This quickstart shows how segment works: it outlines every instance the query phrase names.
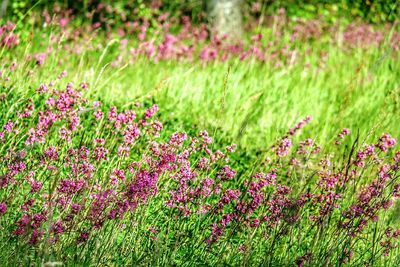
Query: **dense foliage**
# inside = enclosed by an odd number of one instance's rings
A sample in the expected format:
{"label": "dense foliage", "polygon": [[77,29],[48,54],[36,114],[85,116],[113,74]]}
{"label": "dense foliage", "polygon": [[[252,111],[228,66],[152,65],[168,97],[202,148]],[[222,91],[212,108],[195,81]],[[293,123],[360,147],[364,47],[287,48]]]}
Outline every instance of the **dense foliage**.
{"label": "dense foliage", "polygon": [[[369,0],[347,0],[335,1],[331,0],[313,1],[307,1],[291,0],[287,1],[275,0],[244,0],[244,12],[246,16],[256,17],[274,14],[284,7],[290,17],[295,17],[312,19],[322,16],[328,21],[335,21],[340,18],[350,20],[357,18],[373,23],[392,22],[399,16],[400,9],[396,0],[387,0],[383,1]],[[89,12],[99,13],[94,17],[98,20],[102,13],[109,18],[114,15],[105,13],[99,11],[98,7],[102,5],[113,5],[115,9],[126,15],[128,19],[135,20],[143,16],[150,17],[155,7],[159,13],[169,12],[173,16],[190,16],[193,21],[204,21],[205,2],[201,0],[133,0],[111,1],[107,0],[103,1],[97,0],[39,1],[17,0],[10,1],[7,14],[9,18],[15,20],[23,17],[34,5],[38,8],[52,10],[54,6],[60,6],[64,9],[70,9],[75,15],[83,17]]]}

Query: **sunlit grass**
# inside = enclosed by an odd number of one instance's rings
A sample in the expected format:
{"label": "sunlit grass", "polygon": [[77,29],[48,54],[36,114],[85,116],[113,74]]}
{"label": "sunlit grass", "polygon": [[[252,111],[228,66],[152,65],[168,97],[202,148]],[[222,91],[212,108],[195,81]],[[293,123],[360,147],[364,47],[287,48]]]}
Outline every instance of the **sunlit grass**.
{"label": "sunlit grass", "polygon": [[[339,223],[348,220],[358,226],[360,218],[348,219],[342,215],[363,193],[363,189],[375,179],[385,163],[392,164],[391,179],[386,185],[386,190],[373,201],[381,201],[392,196],[399,178],[393,151],[375,154],[380,160],[368,159],[365,169],[357,167],[358,153],[365,143],[375,144],[378,151],[381,134],[388,133],[398,139],[400,132],[398,121],[400,117],[400,64],[397,53],[386,41],[384,45],[350,48],[333,38],[333,32],[326,32],[320,39],[290,42],[290,28],[278,39],[275,29],[261,28],[265,43],[274,39],[274,49],[281,50],[287,43],[297,54],[283,59],[280,67],[273,60],[260,61],[235,57],[224,62],[195,60],[162,60],[157,62],[142,55],[133,61],[129,49],[137,44],[137,40],[129,35],[128,49],[121,49],[120,37],[107,37],[102,33],[86,33],[74,40],[70,31],[61,32],[57,26],[52,26],[21,29],[21,43],[13,49],[1,49],[0,126],[11,120],[17,123],[19,132],[6,134],[5,142],[0,142],[1,176],[9,172],[7,163],[20,160],[11,150],[28,150],[29,168],[39,171],[44,188],[36,197],[42,205],[49,193],[59,187],[59,179],[73,179],[69,169],[63,167],[69,156],[68,148],[86,146],[93,151],[93,139],[104,134],[111,156],[109,160],[98,164],[97,172],[84,193],[71,194],[74,200],[87,204],[85,212],[90,212],[94,180],[103,185],[106,191],[113,168],[125,168],[135,159],[143,169],[155,171],[147,165],[145,157],[151,154],[155,163],[162,160],[149,149],[152,141],[161,144],[168,141],[172,133],[179,131],[194,137],[202,130],[207,130],[215,142],[209,145],[214,153],[232,143],[239,144],[236,152],[205,171],[196,169],[201,155],[207,155],[199,148],[187,162],[198,175],[188,186],[195,188],[201,179],[212,177],[223,190],[234,189],[242,193],[240,200],[251,201],[247,182],[253,181],[256,172],[274,173],[277,169],[277,183],[290,186],[290,193],[276,193],[282,188],[272,183],[264,188],[265,200],[258,210],[234,219],[214,245],[206,245],[212,233],[212,223],[219,222],[223,216],[238,210],[236,199],[230,202],[218,213],[183,215],[179,209],[165,207],[172,191],[183,187],[175,179],[174,170],[161,173],[157,181],[157,193],[121,219],[106,220],[100,229],[91,228],[92,221],[83,216],[77,220],[76,225],[53,246],[47,239],[35,247],[11,234],[20,215],[20,207],[29,195],[29,186],[23,172],[18,177],[23,185],[0,191],[0,203],[6,199],[10,204],[5,217],[0,217],[1,234],[0,257],[9,265],[40,265],[46,262],[86,265],[183,265],[254,265],[270,266],[295,264],[299,258],[313,252],[312,265],[342,264],[342,260],[349,258],[344,249],[351,248],[356,256],[352,263],[356,265],[365,260],[382,265],[399,263],[398,248],[394,248],[388,258],[376,259],[382,255],[379,245],[388,226],[398,227],[398,203],[391,210],[383,209],[376,212],[381,219],[372,223],[355,239],[350,238],[346,228],[338,227]],[[58,122],[44,145],[25,145],[29,129],[36,126],[38,118],[18,120],[16,115],[31,97],[37,110],[46,109],[45,98],[36,92],[42,82],[62,91],[68,82],[72,82],[77,89],[82,82],[88,82],[90,88],[82,93],[90,102],[74,106],[81,117],[81,125],[70,143],[60,139],[58,131],[63,124]],[[165,126],[159,137],[150,137],[144,134],[143,140],[132,145],[132,154],[125,160],[115,151],[126,133],[113,130],[114,122],[106,120],[110,105],[115,105],[119,112],[128,109],[143,110],[155,104],[161,107],[157,117]],[[308,115],[314,119],[293,137],[293,150],[287,158],[276,155],[271,147],[280,143],[287,130]],[[61,160],[53,162],[62,170],[55,175],[38,163],[49,145],[58,146]],[[317,223],[309,218],[317,215],[331,193],[344,194],[339,206]],[[249,226],[258,215],[270,216],[273,198],[277,196],[276,204],[281,213],[277,224],[261,223],[259,227]],[[329,188],[324,187],[324,177],[347,177],[352,169],[356,171],[348,182]],[[193,201],[190,207],[197,212],[202,204],[216,204],[224,194],[217,193],[211,197]],[[225,182],[217,175],[226,163],[237,171],[235,180]],[[315,141],[306,155],[299,156],[295,151],[299,141],[309,137]],[[92,105],[95,100],[101,100],[105,118],[95,123]],[[309,192],[325,197],[325,201],[310,197],[304,207],[293,203]],[[125,191],[136,178],[134,171],[119,189],[118,196],[125,199]],[[50,226],[65,211],[59,208],[43,227],[51,237]],[[349,128],[351,133],[341,146],[334,145],[342,128]],[[52,48],[42,67],[35,62],[34,56]],[[90,229],[90,238],[82,246],[77,240],[82,229]],[[322,148],[321,154],[313,153],[314,145]],[[300,165],[293,164],[290,157],[299,158]],[[17,65],[14,71],[10,69],[14,61]],[[173,150],[176,157],[183,151]],[[66,77],[58,78],[65,69]]]}

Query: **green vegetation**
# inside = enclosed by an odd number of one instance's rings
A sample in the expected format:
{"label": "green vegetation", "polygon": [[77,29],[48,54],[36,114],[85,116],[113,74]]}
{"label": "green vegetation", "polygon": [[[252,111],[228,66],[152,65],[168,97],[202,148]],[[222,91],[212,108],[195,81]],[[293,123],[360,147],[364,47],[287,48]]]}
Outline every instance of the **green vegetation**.
{"label": "green vegetation", "polygon": [[[0,34],[0,260],[4,266],[171,266],[343,266],[358,266],[364,263],[373,266],[395,266],[400,264],[399,238],[400,154],[396,141],[400,136],[400,93],[399,24],[375,25],[343,20],[303,19],[293,18],[282,10],[267,19],[251,20],[243,43],[235,44],[208,37],[203,25],[170,18],[159,19],[164,10],[142,6],[140,20],[121,23],[112,16],[97,24],[63,10],[48,13],[38,8],[31,9],[36,15],[22,19],[16,24],[2,22]],[[119,14],[122,4],[111,7],[110,14]]]}

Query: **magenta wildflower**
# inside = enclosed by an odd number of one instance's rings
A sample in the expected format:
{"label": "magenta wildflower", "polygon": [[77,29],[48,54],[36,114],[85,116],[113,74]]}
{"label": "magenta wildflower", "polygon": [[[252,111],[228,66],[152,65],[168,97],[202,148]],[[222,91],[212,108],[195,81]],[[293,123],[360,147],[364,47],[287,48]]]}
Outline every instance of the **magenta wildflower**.
{"label": "magenta wildflower", "polygon": [[104,114],[103,113],[101,110],[96,110],[94,113],[95,119],[98,120],[102,119]]}
{"label": "magenta wildflower", "polygon": [[93,154],[94,154],[93,157],[96,161],[106,160],[108,159],[107,156],[109,152],[107,148],[103,147],[96,147],[95,149],[94,147]]}
{"label": "magenta wildflower", "polygon": [[62,221],[58,221],[54,223],[51,227],[51,231],[55,234],[59,234],[59,235],[64,233],[65,229],[65,228]]}
{"label": "magenta wildflower", "polygon": [[212,227],[212,231],[211,235],[206,241],[207,244],[210,245],[211,245],[219,239],[224,233],[223,227],[218,226],[215,222]]}
{"label": "magenta wildflower", "polygon": [[389,134],[385,134],[381,136],[377,145],[377,146],[381,151],[386,152],[388,151],[388,149],[393,147],[397,142],[395,138],[392,138]]}
{"label": "magenta wildflower", "polygon": [[297,131],[303,128],[306,124],[310,123],[313,119],[313,117],[311,116],[307,116],[306,118],[301,121],[297,124],[296,123],[295,127],[290,129],[289,132],[290,135],[294,135]]}
{"label": "magenta wildflower", "polygon": [[31,235],[31,237],[29,241],[30,244],[32,245],[36,245],[39,241],[39,240],[42,236],[42,234],[40,230],[38,229],[34,229]]}
{"label": "magenta wildflower", "polygon": [[117,108],[114,106],[113,105],[110,109],[109,113],[108,114],[108,118],[111,122],[112,121],[116,119],[118,114],[117,113]]}
{"label": "magenta wildflower", "polygon": [[80,244],[86,242],[89,238],[89,234],[90,236],[89,232],[83,231],[82,233],[81,231],[77,240],[77,243]]}
{"label": "magenta wildflower", "polygon": [[239,190],[229,189],[227,189],[223,196],[221,198],[218,204],[219,209],[220,208],[223,208],[223,206],[233,201],[234,200],[238,199],[241,194]]}
{"label": "magenta wildflower", "polygon": [[10,120],[5,124],[4,128],[8,133],[12,133],[11,132],[14,126],[14,123]]}
{"label": "magenta wildflower", "polygon": [[17,220],[16,226],[16,230],[14,230],[13,234],[17,236],[19,236],[25,234],[26,230],[26,227],[30,224],[31,220],[31,216],[27,215],[29,214],[24,214],[18,222]]}
{"label": "magenta wildflower", "polygon": [[58,77],[60,79],[66,77],[68,73],[66,70],[63,70]]}
{"label": "magenta wildflower", "polygon": [[209,159],[205,157],[202,157],[199,161],[197,167],[201,170],[207,169],[206,168],[209,162]]}
{"label": "magenta wildflower", "polygon": [[226,147],[226,150],[230,153],[232,153],[236,150],[237,146],[236,144],[232,144],[232,145]]}
{"label": "magenta wildflower", "polygon": [[51,107],[55,106],[56,102],[55,102],[54,98],[51,97],[46,100],[46,104],[50,106]]}
{"label": "magenta wildflower", "polygon": [[59,131],[60,138],[63,140],[65,140],[69,142],[71,141],[71,132],[67,129],[63,127],[63,129],[62,127]]}
{"label": "magenta wildflower", "polygon": [[206,144],[210,144],[212,143],[212,139],[213,138],[209,137],[209,135],[207,131],[201,131],[199,135],[204,141]]}
{"label": "magenta wildflower", "polygon": [[55,161],[58,160],[59,154],[58,156],[57,148],[54,146],[53,146],[49,148],[44,152],[46,158],[49,160]]}
{"label": "magenta wildflower", "polygon": [[335,142],[336,145],[340,145],[341,143],[341,141],[339,141],[345,138],[345,136],[346,136],[350,134],[350,130],[347,128],[343,128],[341,132],[338,134],[337,139]]}
{"label": "magenta wildflower", "polygon": [[283,138],[278,144],[278,145],[273,147],[273,151],[275,151],[276,155],[280,157],[284,157],[288,155],[289,151],[292,146],[292,141],[288,138]]}
{"label": "magenta wildflower", "polygon": [[80,84],[80,88],[83,90],[85,90],[89,88],[89,84],[87,82],[83,82]]}
{"label": "magenta wildflower", "polygon": [[174,146],[181,147],[183,143],[187,138],[187,134],[185,133],[177,133],[179,132],[175,133],[171,136],[169,143]]}
{"label": "magenta wildflower", "polygon": [[0,215],[4,215],[7,211],[7,206],[4,202],[0,202]]}
{"label": "magenta wildflower", "polygon": [[58,189],[58,191],[62,193],[73,194],[83,189],[86,185],[86,181],[84,180],[61,180]]}
{"label": "magenta wildflower", "polygon": [[127,144],[131,144],[140,136],[141,132],[138,126],[139,125],[133,124],[128,126],[124,133],[124,142]]}
{"label": "magenta wildflower", "polygon": [[40,94],[44,94],[48,92],[49,90],[49,88],[46,84],[42,83],[36,91]]}
{"label": "magenta wildflower", "polygon": [[72,213],[77,214],[78,214],[82,207],[80,204],[75,203],[74,202],[71,206]]}
{"label": "magenta wildflower", "polygon": [[225,165],[219,173],[218,171],[217,177],[222,180],[230,180],[234,178],[236,174],[236,171],[232,169],[229,165]]}
{"label": "magenta wildflower", "polygon": [[38,181],[32,180],[30,184],[31,184],[31,188],[30,192],[33,193],[40,191],[40,190],[43,186],[43,183],[42,183]]}
{"label": "magenta wildflower", "polygon": [[130,148],[128,146],[120,145],[118,148],[118,152],[117,152],[119,156],[124,157],[128,157],[130,152]]}
{"label": "magenta wildflower", "polygon": [[148,109],[146,110],[145,115],[145,119],[149,119],[149,118],[153,117],[158,110],[159,109],[158,105],[154,104],[156,105],[154,105]]}
{"label": "magenta wildflower", "polygon": [[111,178],[111,184],[115,185],[116,184],[121,180],[121,181],[125,180],[125,171],[123,170],[118,169],[114,169],[113,171],[110,180]]}
{"label": "magenta wildflower", "polygon": [[95,109],[101,106],[102,102],[101,104],[101,101],[94,101],[93,104],[93,108]]}
{"label": "magenta wildflower", "polygon": [[44,53],[39,53],[35,55],[36,64],[40,66],[42,66],[44,63],[46,58],[46,54]]}

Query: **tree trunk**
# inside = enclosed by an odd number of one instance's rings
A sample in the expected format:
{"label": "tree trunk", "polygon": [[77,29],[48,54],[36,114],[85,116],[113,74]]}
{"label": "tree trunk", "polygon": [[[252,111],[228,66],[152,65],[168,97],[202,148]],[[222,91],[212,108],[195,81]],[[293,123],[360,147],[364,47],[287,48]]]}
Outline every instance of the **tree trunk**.
{"label": "tree trunk", "polygon": [[3,0],[0,7],[0,18],[4,18],[6,14],[8,3],[10,1],[6,0]]}
{"label": "tree trunk", "polygon": [[207,10],[210,28],[212,35],[218,35],[219,37],[227,35],[230,40],[239,40],[241,37],[243,32],[242,25],[242,0],[205,0],[207,3]]}

